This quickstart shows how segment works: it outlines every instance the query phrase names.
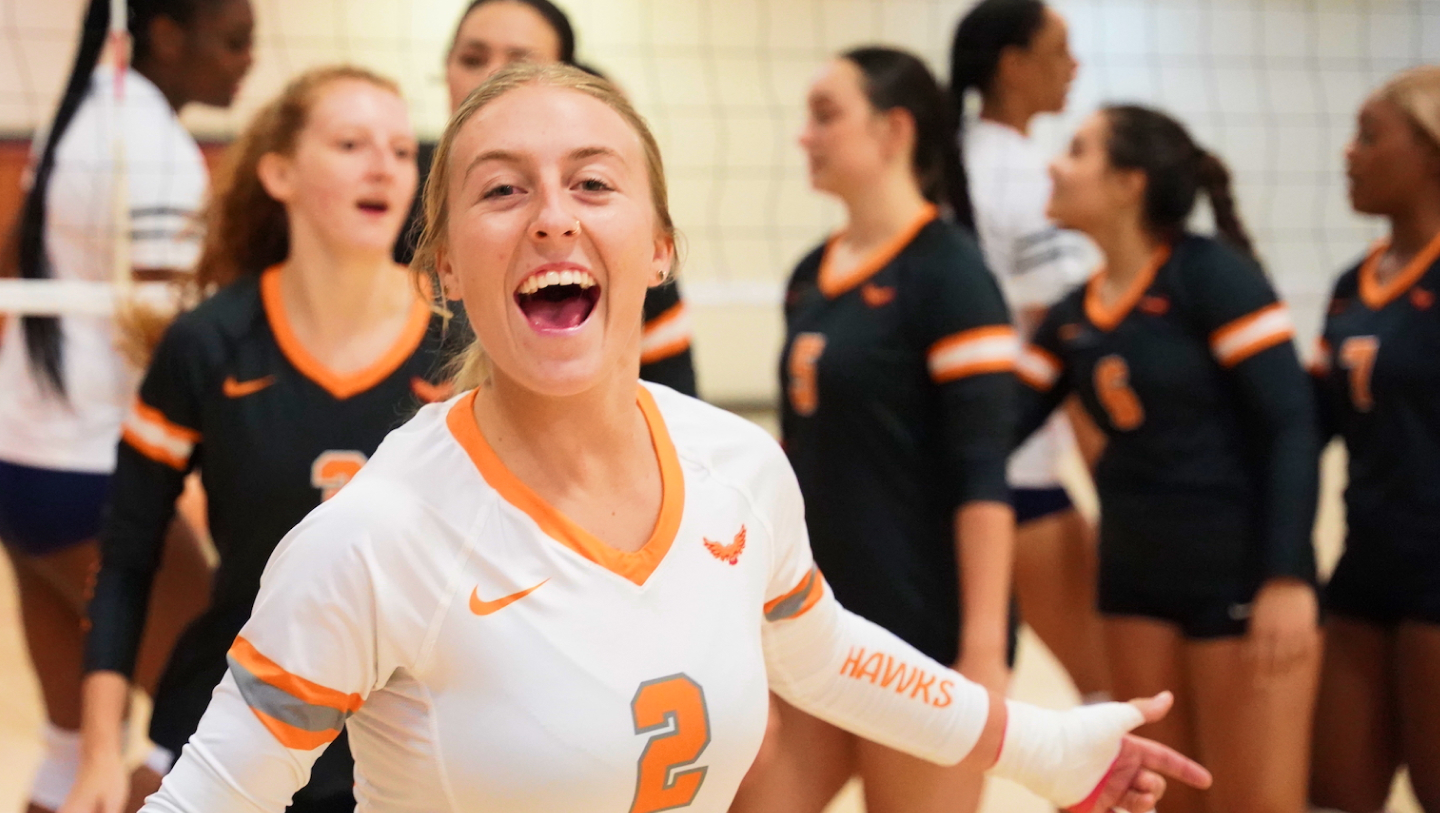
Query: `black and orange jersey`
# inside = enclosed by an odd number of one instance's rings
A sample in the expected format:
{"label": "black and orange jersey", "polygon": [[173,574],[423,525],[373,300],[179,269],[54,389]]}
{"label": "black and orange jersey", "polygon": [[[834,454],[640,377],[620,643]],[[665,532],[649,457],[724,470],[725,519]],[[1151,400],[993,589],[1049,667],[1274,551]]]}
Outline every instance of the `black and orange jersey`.
{"label": "black and orange jersey", "polygon": [[1440,552],[1440,307],[1440,239],[1439,235],[1388,283],[1377,280],[1377,266],[1387,246],[1379,244],[1362,263],[1342,274],[1335,285],[1313,369],[1319,385],[1324,439],[1340,434],[1349,452],[1349,477],[1345,497],[1349,535],[1368,544],[1387,544],[1433,557]]}
{"label": "black and orange jersey", "polygon": [[839,276],[825,262],[827,243],[801,261],[789,282],[786,304],[787,339],[780,370],[783,440],[801,486],[815,559],[843,605],[892,631],[942,663],[954,662],[960,637],[954,520],[956,508],[969,501],[1007,501],[1006,466],[1015,413],[1014,363],[1020,346],[1001,294],[973,239],[928,208],[915,223],[852,272]]}
{"label": "black and orange jersey", "polygon": [[1294,346],[1292,321],[1257,264],[1214,239],[1190,235],[1158,252],[1124,295],[1107,307],[1100,297],[1101,274],[1054,305],[1021,358],[1016,372],[1025,384],[1019,438],[1029,435],[1072,390],[1109,439],[1094,476],[1100,497],[1102,568],[1118,568],[1130,577],[1156,579],[1179,590],[1201,590],[1207,585],[1245,583],[1253,588],[1272,576],[1315,577],[1311,536],[1318,486],[1315,410]]}
{"label": "black and orange jersey", "polygon": [[[296,341],[279,300],[279,269],[231,284],[174,322],[157,348],[122,433],[108,519],[101,538],[102,561],[89,611],[86,669],[131,674],[145,621],[148,598],[176,501],[188,472],[198,469],[205,489],[210,532],[219,556],[209,608],[188,627],[172,653],[155,698],[150,738],[176,754],[194,731],[214,689],[226,672],[226,653],[249,616],[263,570],[277,542],[309,512],[343,486],[391,430],[412,415],[421,404],[448,396],[448,386],[440,381],[445,334],[442,321],[419,299],[395,346],[367,369],[341,375],[322,366]],[[316,783],[351,782],[343,754],[321,764],[339,762],[332,777],[317,776]]]}
{"label": "black and orange jersey", "polygon": [[[692,397],[699,397],[692,352],[692,329],[688,312],[677,285],[673,282],[649,289],[644,304],[644,328],[640,376],[642,380],[662,384]],[[405,226],[402,230],[393,251],[395,261],[408,265],[413,258],[423,217],[421,195],[417,194]],[[423,190],[433,159],[435,143],[420,143],[417,156],[420,172],[419,189]],[[463,323],[463,311],[457,315]]]}

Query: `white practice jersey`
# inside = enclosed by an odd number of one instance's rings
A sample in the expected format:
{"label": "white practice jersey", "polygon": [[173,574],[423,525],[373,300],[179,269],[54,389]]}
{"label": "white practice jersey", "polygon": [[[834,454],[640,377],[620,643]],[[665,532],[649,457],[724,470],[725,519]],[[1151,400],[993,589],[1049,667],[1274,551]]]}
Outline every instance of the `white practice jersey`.
{"label": "white practice jersey", "polygon": [[[113,245],[116,238],[112,197],[115,169],[112,133],[123,133],[129,207],[132,268],[189,270],[197,259],[202,239],[195,219],[207,190],[208,172],[200,150],[154,83],[132,70],[124,78],[124,102],[118,117],[111,103],[114,72],[102,67],[92,77],[88,93],[59,142],[48,194],[45,235],[52,276],[57,279],[108,281],[113,278]],[[117,353],[114,318],[78,315],[61,317],[63,368],[68,400],[55,396],[31,371],[19,318],[9,319],[0,349],[0,460],[42,468],[101,473],[113,470],[121,423],[135,395],[139,373]]]}
{"label": "white practice jersey", "polygon": [[[1039,324],[1027,324],[1026,312],[1048,307],[1085,280],[1095,266],[1096,254],[1081,235],[1059,229],[1045,216],[1052,187],[1045,157],[1031,140],[1013,128],[983,119],[969,119],[964,127],[963,153],[979,241],[987,263],[995,274],[1022,333],[1028,336]],[[1053,488],[1059,484],[1057,469],[1060,458],[1075,442],[1067,421],[1059,414],[1010,457],[1009,482],[1015,488]]]}
{"label": "white practice jersey", "polygon": [[355,478],[282,540],[267,567],[252,615],[229,653],[230,667],[196,733],[144,813],[282,810],[325,745],[346,725],[356,766],[355,793],[360,812],[641,813],[679,808],[705,813],[726,811],[765,734],[769,687],[834,721],[940,762],[955,763],[973,747],[988,712],[986,692],[836,604],[812,562],[797,483],[779,446],[755,425],[663,387],[645,384],[638,396],[660,463],[664,498],[653,536],[633,554],[610,548],[552,508],[507,470],[486,442],[474,418],[472,393],[429,407],[387,438]]}

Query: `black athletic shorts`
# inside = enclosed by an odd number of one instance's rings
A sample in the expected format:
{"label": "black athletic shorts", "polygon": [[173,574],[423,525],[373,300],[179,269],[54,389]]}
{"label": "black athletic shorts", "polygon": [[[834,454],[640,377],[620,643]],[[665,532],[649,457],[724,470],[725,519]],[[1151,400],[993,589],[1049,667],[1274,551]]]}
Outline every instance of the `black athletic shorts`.
{"label": "black athletic shorts", "polygon": [[1153,494],[1101,493],[1098,608],[1105,616],[1137,616],[1175,624],[1186,638],[1197,640],[1241,636],[1247,633],[1250,607],[1261,581],[1258,563],[1258,510],[1238,499],[1199,493]]}
{"label": "black athletic shorts", "polygon": [[1073,504],[1066,490],[1062,487],[1057,486],[1049,488],[1011,488],[1011,504],[1014,510],[1017,525],[1047,517],[1073,508]]}
{"label": "black athletic shorts", "polygon": [[1405,620],[1440,625],[1440,539],[1427,544],[1407,545],[1356,539],[1352,536],[1324,592],[1324,605],[1328,613],[1384,626],[1393,626]]}

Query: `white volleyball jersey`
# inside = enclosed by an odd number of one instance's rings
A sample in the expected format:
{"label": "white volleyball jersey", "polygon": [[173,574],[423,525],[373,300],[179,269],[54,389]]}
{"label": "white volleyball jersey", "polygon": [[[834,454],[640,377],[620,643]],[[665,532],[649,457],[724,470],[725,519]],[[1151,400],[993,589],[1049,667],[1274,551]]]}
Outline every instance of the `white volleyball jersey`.
{"label": "white volleyball jersey", "polygon": [[[1045,215],[1052,187],[1043,153],[1023,134],[1011,127],[983,119],[967,120],[964,130],[963,152],[978,238],[987,263],[995,274],[1023,334],[1029,336],[1038,325],[1026,323],[1023,314],[1036,308],[1047,308],[1086,279],[1097,258],[1081,236],[1057,228]],[[1012,455],[1008,472],[1012,488],[1050,488],[1058,485],[1057,467],[1061,456],[1073,445],[1073,436],[1064,415],[1058,414]]]}
{"label": "white volleyball jersey", "polygon": [[[638,394],[663,471],[663,505],[653,536],[637,553],[616,552],[557,512],[509,472],[484,440],[473,415],[473,393],[428,407],[385,440],[359,475],[282,540],[267,568],[253,614],[230,653],[231,668],[185,754],[202,762],[245,731],[259,744],[281,742],[294,768],[286,794],[301,786],[315,755],[346,723],[356,764],[356,796],[360,811],[641,812],[681,808],[724,812],[764,737],[769,704],[761,631],[765,621],[798,617],[826,592],[811,560],[798,487],[779,446],[754,424],[656,385]],[[220,810],[225,805],[188,795],[184,759],[151,810]],[[244,786],[257,799],[274,799],[272,788]]]}
{"label": "white volleyball jersey", "polygon": [[[114,73],[104,67],[93,74],[88,93],[58,144],[46,211],[46,245],[53,278],[104,281],[112,279],[113,244],[116,238],[111,194],[116,173],[111,134],[123,133],[129,213],[130,256],[132,268],[189,270],[196,263],[201,241],[196,216],[207,190],[208,172],[199,148],[155,85],[132,69],[124,78],[124,102],[118,114],[110,103]],[[113,470],[121,423],[135,394],[139,373],[117,353],[115,321],[110,317],[76,316],[61,317],[64,378],[68,399],[58,398],[31,373],[20,318],[8,319],[4,339],[0,343],[0,460],[43,468],[101,473]]]}

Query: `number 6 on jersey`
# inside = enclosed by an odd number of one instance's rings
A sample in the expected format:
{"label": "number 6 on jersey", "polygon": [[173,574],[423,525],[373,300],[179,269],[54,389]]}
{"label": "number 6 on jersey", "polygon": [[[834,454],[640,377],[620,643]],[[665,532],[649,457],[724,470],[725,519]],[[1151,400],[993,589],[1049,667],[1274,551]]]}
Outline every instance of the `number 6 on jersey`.
{"label": "number 6 on jersey", "polygon": [[640,756],[635,798],[629,813],[650,813],[684,807],[692,803],[699,791],[708,769],[704,767],[676,770],[695,763],[710,742],[708,712],[702,687],[686,675],[677,674],[641,683],[631,704],[636,734],[653,733]]}

